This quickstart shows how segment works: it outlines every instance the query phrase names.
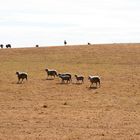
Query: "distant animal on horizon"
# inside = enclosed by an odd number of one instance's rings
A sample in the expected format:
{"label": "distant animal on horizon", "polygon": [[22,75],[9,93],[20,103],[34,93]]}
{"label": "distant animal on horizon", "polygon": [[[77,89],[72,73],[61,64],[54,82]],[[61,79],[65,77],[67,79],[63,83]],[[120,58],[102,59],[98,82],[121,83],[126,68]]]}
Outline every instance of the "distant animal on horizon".
{"label": "distant animal on horizon", "polygon": [[75,77],[77,81],[77,84],[80,80],[83,84],[84,82],[84,76],[80,75],[75,75]]}
{"label": "distant animal on horizon", "polygon": [[11,44],[7,44],[6,47],[7,48],[11,48]]}
{"label": "distant animal on horizon", "polygon": [[57,77],[57,72],[58,71],[54,70],[45,69],[45,70],[47,73],[47,79],[50,75],[52,77],[53,75],[54,79],[56,75]]}
{"label": "distant animal on horizon", "polygon": [[90,45],[92,44],[88,42],[88,45]]}
{"label": "distant animal on horizon", "polygon": [[39,45],[34,46],[37,47],[39,47]]}
{"label": "distant animal on horizon", "polygon": [[95,82],[96,85],[96,89],[98,84],[100,88],[100,77],[98,76],[89,76],[88,79],[89,79],[91,83],[90,87],[90,89]]}
{"label": "distant animal on horizon", "polygon": [[18,82],[16,83],[20,83],[21,80],[21,84],[25,78],[27,82],[28,77],[27,79],[28,76],[26,72],[16,72],[16,74],[18,78]]}
{"label": "distant animal on horizon", "polygon": [[64,45],[66,46],[67,45],[67,41],[65,39],[64,41]]}
{"label": "distant animal on horizon", "polygon": [[0,48],[3,48],[4,45],[2,44],[0,44]]}

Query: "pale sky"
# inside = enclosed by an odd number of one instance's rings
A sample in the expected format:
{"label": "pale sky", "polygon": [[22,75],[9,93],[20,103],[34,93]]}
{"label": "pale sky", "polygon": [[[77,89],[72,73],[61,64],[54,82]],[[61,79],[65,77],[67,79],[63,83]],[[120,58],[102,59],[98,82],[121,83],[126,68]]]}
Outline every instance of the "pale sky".
{"label": "pale sky", "polygon": [[87,44],[88,42],[93,43],[126,43],[140,42],[140,0],[0,0],[0,37],[0,43],[4,44],[11,43],[13,47],[31,47],[37,45],[44,46],[63,45],[63,41],[67,40],[68,44]]}

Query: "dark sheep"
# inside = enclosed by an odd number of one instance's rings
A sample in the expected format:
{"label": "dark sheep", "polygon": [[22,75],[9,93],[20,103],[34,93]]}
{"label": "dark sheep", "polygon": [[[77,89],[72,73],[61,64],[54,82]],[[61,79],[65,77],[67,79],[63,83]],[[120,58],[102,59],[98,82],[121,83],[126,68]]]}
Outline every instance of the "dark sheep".
{"label": "dark sheep", "polygon": [[58,75],[62,75],[65,76],[66,75],[70,77],[71,79],[72,77],[70,73],[61,73]]}
{"label": "dark sheep", "polygon": [[89,76],[88,79],[89,79],[91,83],[90,87],[94,84],[92,83],[96,83],[96,88],[98,83],[100,88],[100,77],[98,76]]}
{"label": "dark sheep", "polygon": [[69,73],[61,73],[63,74],[58,74],[58,77],[60,75],[65,76],[69,76],[70,77],[70,81],[72,81],[72,75]]}
{"label": "dark sheep", "polygon": [[3,48],[3,44],[0,44],[0,48]]}
{"label": "dark sheep", "polygon": [[57,77],[57,72],[58,71],[54,70],[45,69],[46,73],[47,71],[47,77],[48,75],[47,79],[50,75],[52,77],[53,75],[54,79],[56,75]]}
{"label": "dark sheep", "polygon": [[67,41],[65,39],[64,41],[64,45],[66,46],[67,45]]}
{"label": "dark sheep", "polygon": [[65,83],[65,81],[68,83],[70,83],[71,79],[71,76],[70,75],[62,74],[58,74],[59,78],[60,77],[62,81],[62,83]]}
{"label": "dark sheep", "polygon": [[7,44],[6,47],[7,48],[11,48],[11,44]]}
{"label": "dark sheep", "polygon": [[77,82],[82,81],[80,82],[84,83],[84,76],[81,76],[75,75]]}
{"label": "dark sheep", "polygon": [[16,72],[16,74],[18,78],[18,82],[16,83],[20,83],[20,79],[22,79],[21,84],[25,78],[27,82],[27,73],[25,72]]}

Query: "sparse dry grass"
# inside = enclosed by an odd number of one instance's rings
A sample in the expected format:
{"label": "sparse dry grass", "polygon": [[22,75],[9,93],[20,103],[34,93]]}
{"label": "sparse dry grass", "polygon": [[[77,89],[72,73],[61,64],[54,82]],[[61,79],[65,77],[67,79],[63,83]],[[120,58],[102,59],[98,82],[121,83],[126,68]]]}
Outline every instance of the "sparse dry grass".
{"label": "sparse dry grass", "polygon": [[[129,44],[125,45],[121,44],[119,45],[115,44],[113,45],[73,46],[65,47],[39,48],[17,49],[1,49],[0,52],[0,129],[0,139],[5,140],[75,140],[113,140],[117,139],[124,140],[128,140],[132,139],[136,140],[140,139],[140,73],[140,44]],[[86,78],[85,83],[81,85],[75,84],[60,84],[60,80],[57,78],[54,80],[46,80],[46,73],[44,70],[46,67],[55,69],[59,72],[70,72],[73,74],[83,74]],[[97,75],[101,76],[101,88],[97,89],[89,89],[90,82],[87,79],[88,75]],[[29,80],[23,84],[16,84],[17,80],[15,73],[17,70],[26,71],[29,75]]]}

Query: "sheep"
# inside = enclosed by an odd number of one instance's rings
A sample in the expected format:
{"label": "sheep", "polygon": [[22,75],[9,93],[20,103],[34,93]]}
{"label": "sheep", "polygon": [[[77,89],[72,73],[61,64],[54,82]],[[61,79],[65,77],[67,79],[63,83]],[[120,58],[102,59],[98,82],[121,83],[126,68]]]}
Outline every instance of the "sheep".
{"label": "sheep", "polygon": [[47,73],[48,76],[47,79],[50,75],[52,77],[53,75],[54,79],[56,75],[57,77],[57,72],[58,71],[54,70],[45,69],[45,70]]}
{"label": "sheep", "polygon": [[89,79],[91,83],[90,87],[90,89],[94,82],[95,84],[96,82],[96,86],[97,88],[97,84],[98,82],[100,88],[100,77],[98,76],[89,76],[88,79]]}
{"label": "sheep", "polygon": [[58,77],[60,75],[65,76],[69,76],[70,78],[71,83],[72,81],[72,75],[69,73],[62,73],[60,74],[59,72]]}
{"label": "sheep", "polygon": [[72,77],[70,73],[62,73],[60,74],[59,72],[59,75],[61,75],[65,76],[66,75],[70,77],[71,79]]}
{"label": "sheep", "polygon": [[7,48],[11,48],[11,44],[7,44],[6,47]]}
{"label": "sheep", "polygon": [[27,82],[27,73],[25,72],[16,72],[16,74],[18,77],[18,82],[16,83],[20,83],[20,79],[22,79],[21,84],[25,78]]}
{"label": "sheep", "polygon": [[68,81],[70,84],[71,79],[71,75],[67,74],[69,75],[63,74],[59,74],[58,75],[61,79],[63,84],[64,83],[65,83],[66,80],[68,84]]}
{"label": "sheep", "polygon": [[67,45],[67,41],[65,39],[64,41],[64,45],[66,46]]}
{"label": "sheep", "polygon": [[3,48],[3,44],[0,44],[0,48]]}
{"label": "sheep", "polygon": [[84,76],[80,75],[80,76],[75,75],[77,82],[82,81],[83,84],[84,82]]}

